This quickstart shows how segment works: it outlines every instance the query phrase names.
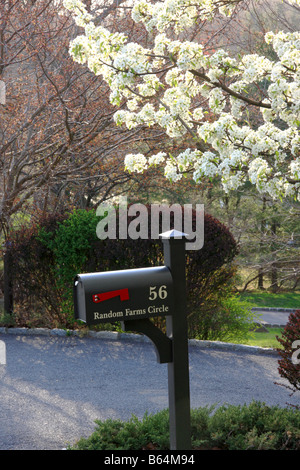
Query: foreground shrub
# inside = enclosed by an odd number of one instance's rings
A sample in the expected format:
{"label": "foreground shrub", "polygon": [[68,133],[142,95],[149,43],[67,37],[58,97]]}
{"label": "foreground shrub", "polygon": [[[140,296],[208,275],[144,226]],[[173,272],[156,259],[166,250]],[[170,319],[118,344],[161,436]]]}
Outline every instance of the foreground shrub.
{"label": "foreground shrub", "polygon": [[[300,450],[300,411],[287,408],[271,407],[255,401],[248,405],[239,406],[229,405],[218,408],[212,407],[205,407],[191,410],[192,445],[193,449],[253,450]],[[114,420],[96,421],[96,428],[90,437],[80,439],[70,450],[160,450],[169,449],[169,421],[168,410],[164,410],[152,415],[146,414],[141,421],[134,416],[128,421]]]}
{"label": "foreground shrub", "polygon": [[249,405],[237,406],[230,405],[220,407],[211,418],[209,422],[209,426],[210,436],[214,445],[231,450],[300,450],[300,411],[276,406],[271,407],[259,402],[253,402]]}
{"label": "foreground shrub", "polygon": [[96,420],[96,428],[90,437],[80,439],[74,447],[74,449],[81,450],[128,450],[141,449],[145,448],[151,444],[157,446],[161,449],[168,449],[169,441],[169,417],[167,409],[153,415],[146,414],[141,421],[135,415],[128,421],[115,420],[109,419],[104,421]]}

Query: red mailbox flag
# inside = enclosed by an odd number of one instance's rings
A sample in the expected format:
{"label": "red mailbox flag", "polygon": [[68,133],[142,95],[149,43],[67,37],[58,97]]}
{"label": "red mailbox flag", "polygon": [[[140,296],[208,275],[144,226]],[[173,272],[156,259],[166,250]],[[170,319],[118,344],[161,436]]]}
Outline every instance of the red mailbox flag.
{"label": "red mailbox flag", "polygon": [[115,290],[99,294],[96,294],[92,296],[93,300],[94,303],[98,303],[103,301],[108,300],[115,297],[120,297],[121,302],[122,301],[130,299],[129,298],[129,293],[127,288],[123,289]]}

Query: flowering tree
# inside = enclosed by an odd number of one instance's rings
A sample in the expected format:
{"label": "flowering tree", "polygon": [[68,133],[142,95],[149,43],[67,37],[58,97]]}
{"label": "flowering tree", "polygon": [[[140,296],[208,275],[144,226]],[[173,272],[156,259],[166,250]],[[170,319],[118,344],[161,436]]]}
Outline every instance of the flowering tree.
{"label": "flowering tree", "polygon": [[[300,200],[300,160],[299,156],[300,94],[300,32],[267,33],[264,39],[276,54],[276,60],[256,54],[249,54],[239,57],[232,57],[225,51],[220,49],[210,55],[205,52],[203,45],[198,42],[185,40],[186,34],[193,25],[212,20],[217,15],[231,16],[242,0],[175,0],[153,1],[135,0],[132,7],[132,19],[142,23],[153,39],[152,44],[146,48],[139,44],[127,41],[126,34],[118,32],[112,33],[107,29],[94,23],[93,18],[80,0],[64,0],[65,7],[73,11],[77,24],[84,28],[84,34],[77,37],[71,42],[70,53],[77,62],[85,64],[97,75],[101,75],[110,86],[110,102],[118,106],[126,102],[126,106],[116,112],[114,118],[116,123],[132,129],[141,124],[162,127],[168,136],[175,139],[190,136],[191,146],[175,156],[162,151],[148,157],[140,153],[126,155],[125,166],[129,171],[142,172],[151,165],[163,164],[166,177],[172,181],[179,181],[185,173],[192,173],[194,181],[199,182],[205,178],[220,177],[225,191],[239,188],[248,180],[260,191],[275,198],[290,197]],[[260,124],[251,125],[251,114],[260,112]],[[288,0],[298,8],[300,0]],[[208,111],[212,119],[205,119]]]}

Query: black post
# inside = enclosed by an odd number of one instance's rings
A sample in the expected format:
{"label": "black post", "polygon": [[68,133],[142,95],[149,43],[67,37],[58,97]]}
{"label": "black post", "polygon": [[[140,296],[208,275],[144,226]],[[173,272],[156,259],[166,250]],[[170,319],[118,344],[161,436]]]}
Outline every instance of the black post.
{"label": "black post", "polygon": [[189,378],[188,342],[187,323],[186,300],[186,280],[185,271],[186,267],[185,252],[185,234],[174,230],[160,234],[162,238],[164,249],[164,260],[165,264],[170,270],[173,278],[174,294],[174,308],[173,315],[166,317],[167,336],[172,340],[172,362],[168,363],[169,412],[170,416],[170,450],[191,450],[190,401]]}

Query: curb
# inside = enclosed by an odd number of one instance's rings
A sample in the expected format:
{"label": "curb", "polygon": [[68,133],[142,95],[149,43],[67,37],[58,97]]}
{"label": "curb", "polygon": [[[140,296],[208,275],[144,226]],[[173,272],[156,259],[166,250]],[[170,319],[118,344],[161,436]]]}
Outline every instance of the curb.
{"label": "curb", "polygon": [[294,309],[289,308],[273,307],[275,308],[269,307],[254,307],[250,310],[255,311],[262,311],[269,312],[267,311],[276,312],[290,312],[290,313],[294,312],[299,308],[292,308]]}
{"label": "curb", "polygon": [[267,328],[283,328],[287,325],[285,324],[271,324],[267,323],[264,321],[258,321],[259,324]]}
{"label": "curb", "polygon": [[[78,330],[48,329],[46,328],[14,328],[0,327],[0,334],[7,334],[19,336],[21,335],[34,336],[44,336],[53,337],[57,336],[62,337],[77,337],[83,339],[87,337],[101,340],[122,341],[122,340],[143,343],[152,343],[148,336],[130,333],[121,333],[113,331],[88,331],[87,333],[83,333]],[[211,341],[190,339],[188,340],[189,346],[194,347],[208,349],[218,349],[230,351],[241,351],[249,353],[253,353],[274,355],[278,354],[276,350],[272,348],[265,348],[254,346],[216,341]]]}

